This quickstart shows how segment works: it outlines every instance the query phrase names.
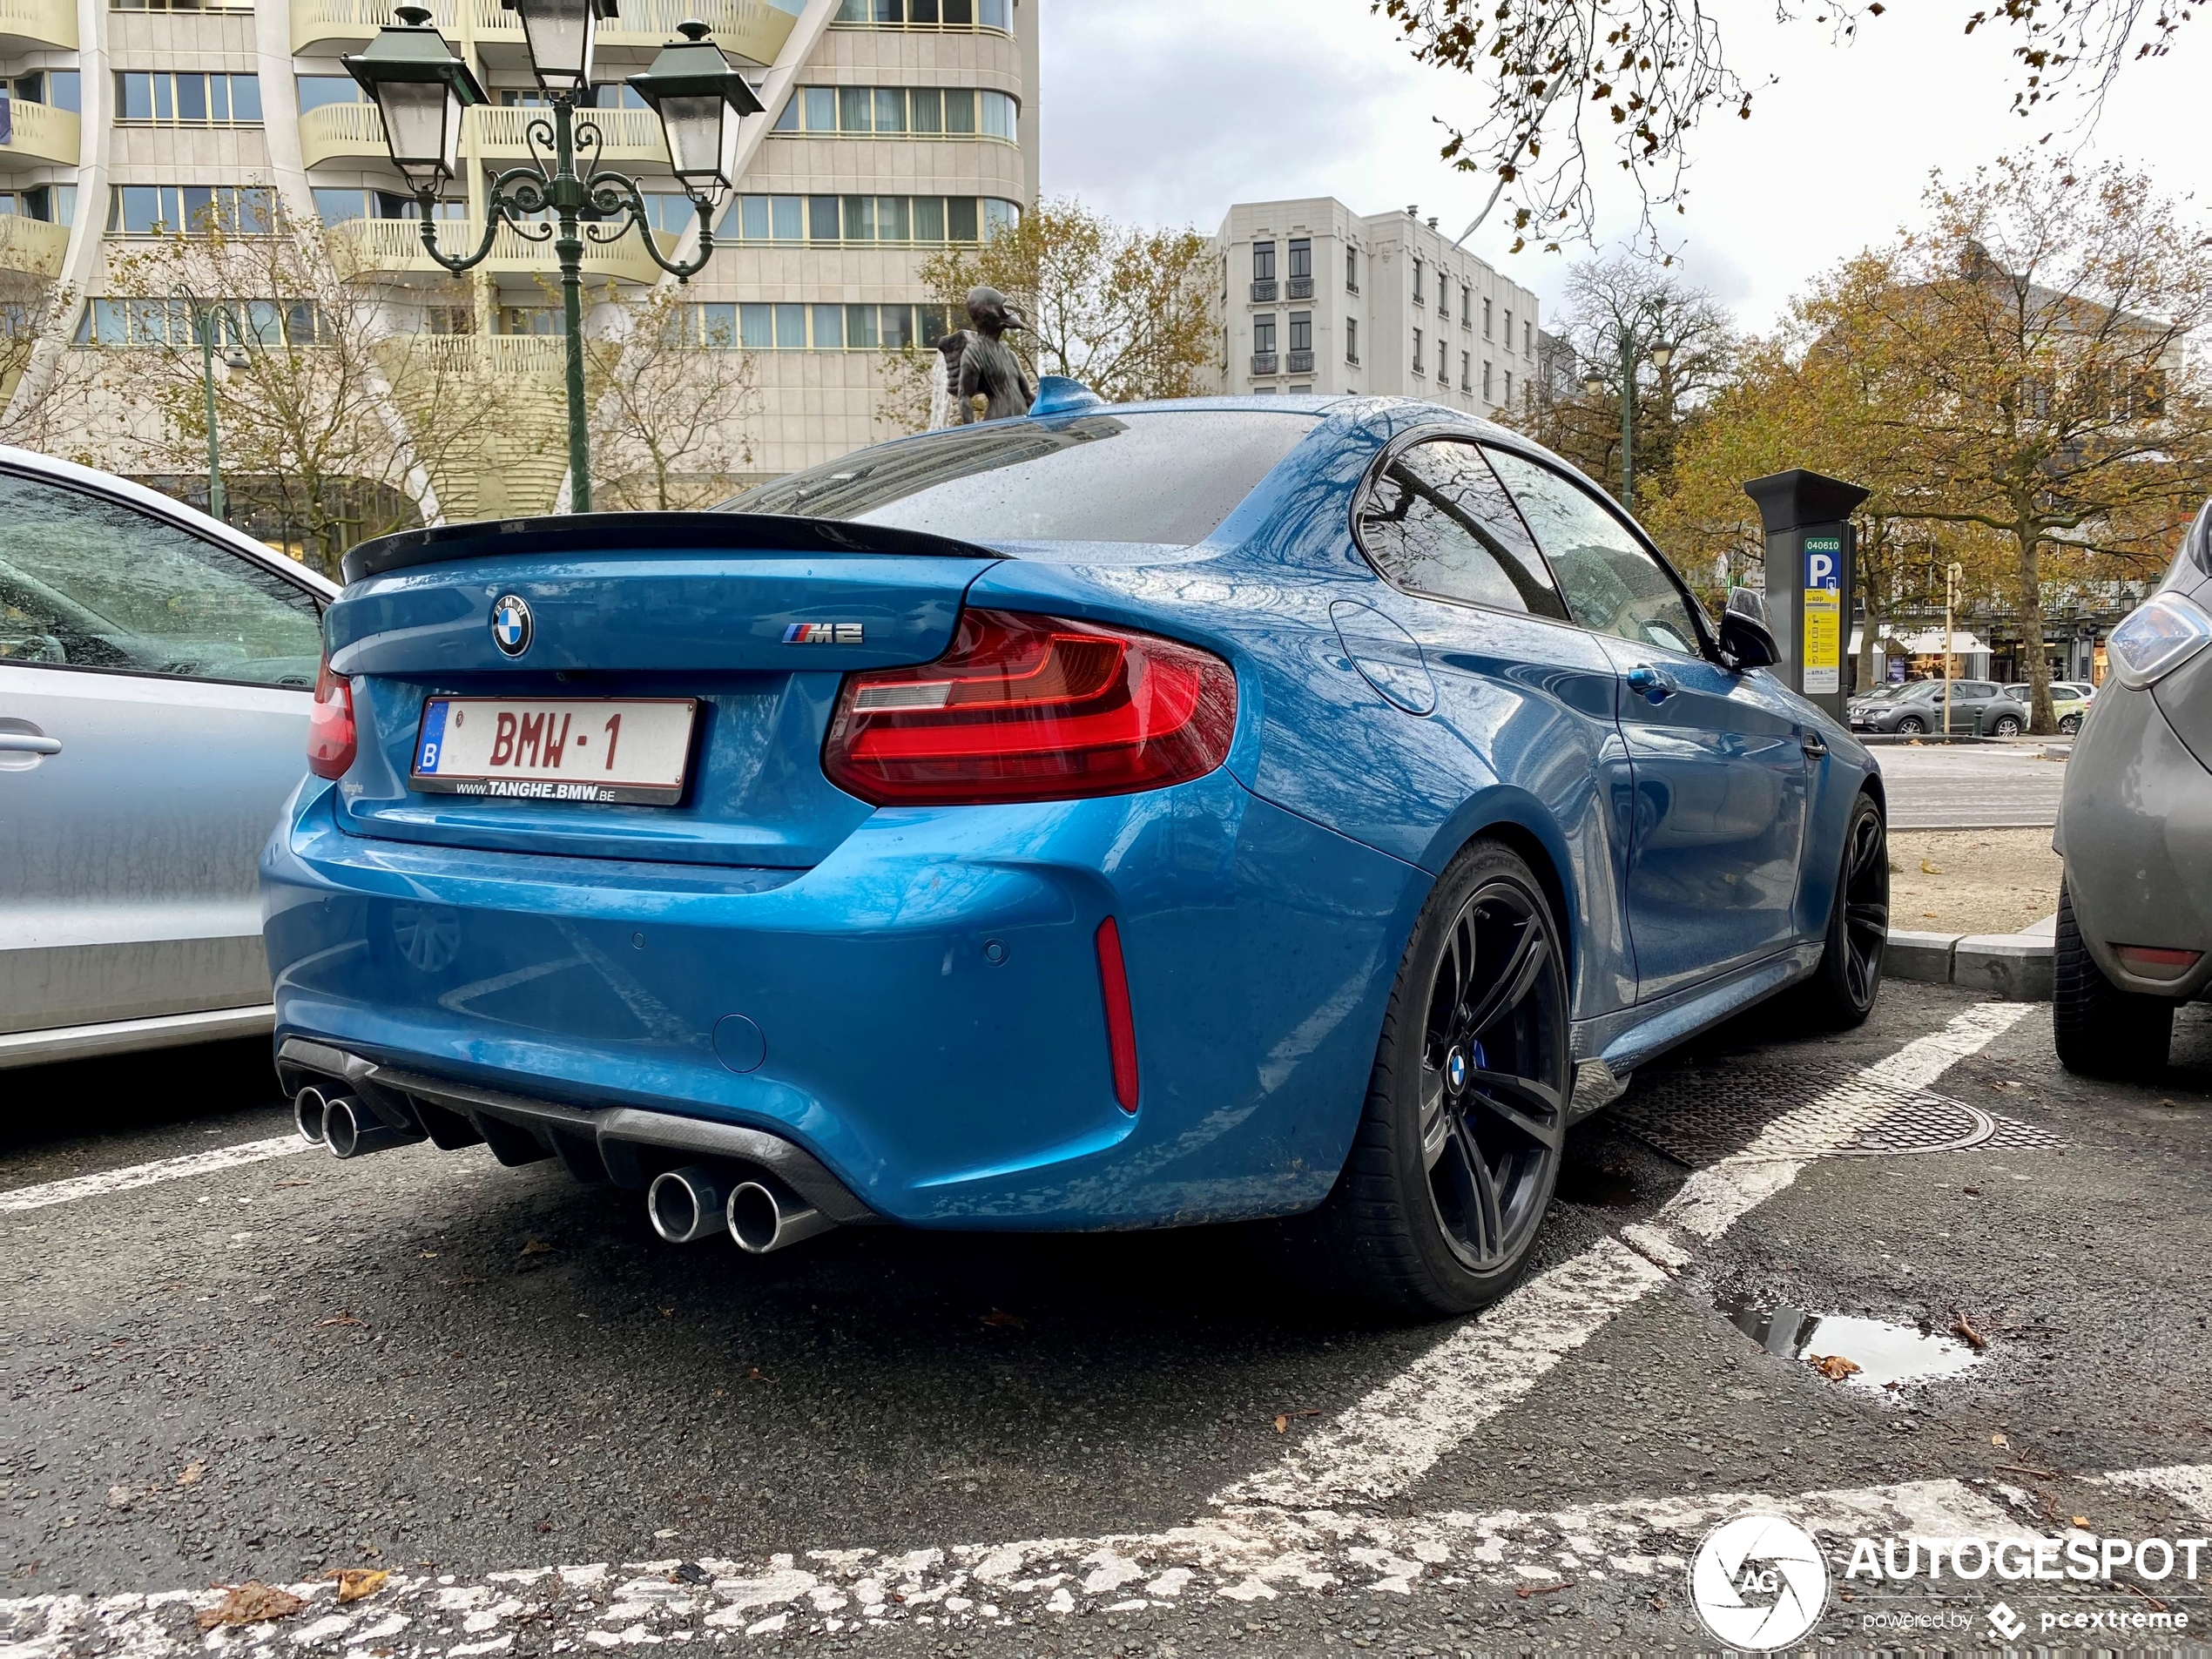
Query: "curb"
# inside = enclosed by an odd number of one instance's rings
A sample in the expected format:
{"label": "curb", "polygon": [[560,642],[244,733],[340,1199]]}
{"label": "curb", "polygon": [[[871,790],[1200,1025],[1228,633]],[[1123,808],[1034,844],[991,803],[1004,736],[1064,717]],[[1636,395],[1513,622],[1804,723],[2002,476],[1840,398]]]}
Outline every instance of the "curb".
{"label": "curb", "polygon": [[1959,985],[2003,1001],[2046,1001],[2052,1000],[2054,987],[2054,923],[2047,921],[2027,932],[2007,934],[1961,935],[1901,930],[1889,932],[1883,970],[1885,979]]}

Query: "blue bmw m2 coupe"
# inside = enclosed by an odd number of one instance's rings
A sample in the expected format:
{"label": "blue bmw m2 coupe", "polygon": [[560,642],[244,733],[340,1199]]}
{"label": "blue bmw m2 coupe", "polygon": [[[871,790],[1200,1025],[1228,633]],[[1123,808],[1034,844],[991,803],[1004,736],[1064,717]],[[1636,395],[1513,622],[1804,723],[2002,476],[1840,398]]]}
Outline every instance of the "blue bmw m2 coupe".
{"label": "blue bmw m2 coupe", "polygon": [[1763,670],[1776,645],[1746,594],[1714,625],[1649,541],[1581,476],[1516,435],[1418,401],[1277,397],[1110,407],[1057,382],[1031,415],[904,438],[767,484],[714,513],[582,516],[439,528],[364,543],[330,612],[307,779],[262,865],[280,1061],[303,1134],[345,1157],[428,1140],[643,1191],[660,1235],[772,1251],[834,1225],[1088,1231],[1277,1217],[1347,1289],[1416,1314],[1471,1310],[1514,1282],[1552,1195],[1565,1132],[1655,1054],[1777,992],[1838,1024],[1865,1019],[1878,982],[1888,896],[1882,782],[1865,749]]}

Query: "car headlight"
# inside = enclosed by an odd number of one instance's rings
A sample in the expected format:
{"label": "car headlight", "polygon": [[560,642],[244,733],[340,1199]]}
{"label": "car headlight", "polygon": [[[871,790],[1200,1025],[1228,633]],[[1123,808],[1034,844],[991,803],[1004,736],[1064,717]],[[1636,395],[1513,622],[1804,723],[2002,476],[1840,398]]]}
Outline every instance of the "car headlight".
{"label": "car headlight", "polygon": [[2148,686],[2188,660],[2212,641],[2212,617],[2188,598],[2175,593],[2161,593],[2134,611],[2115,628],[2107,641],[2108,660],[2121,683],[2135,690]]}

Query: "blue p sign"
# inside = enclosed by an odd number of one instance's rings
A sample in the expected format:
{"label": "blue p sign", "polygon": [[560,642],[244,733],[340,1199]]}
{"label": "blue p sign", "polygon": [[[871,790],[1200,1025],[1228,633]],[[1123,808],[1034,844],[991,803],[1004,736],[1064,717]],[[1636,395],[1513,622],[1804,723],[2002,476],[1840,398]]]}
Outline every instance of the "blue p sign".
{"label": "blue p sign", "polygon": [[1805,564],[1805,588],[1811,590],[1839,589],[1840,537],[1807,538],[1804,543]]}

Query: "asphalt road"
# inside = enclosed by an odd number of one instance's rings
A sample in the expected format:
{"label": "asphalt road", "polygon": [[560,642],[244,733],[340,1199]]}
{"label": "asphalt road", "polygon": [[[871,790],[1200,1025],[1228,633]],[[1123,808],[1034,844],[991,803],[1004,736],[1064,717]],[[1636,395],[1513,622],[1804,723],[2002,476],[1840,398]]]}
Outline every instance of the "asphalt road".
{"label": "asphalt road", "polygon": [[[1899,829],[1975,828],[2054,826],[2064,784],[2065,762],[2045,758],[2046,739],[1977,744],[1881,745],[1875,750],[1887,788],[1890,825]],[[2056,740],[2048,746],[2066,748],[2066,740]]]}
{"label": "asphalt road", "polygon": [[[31,1656],[199,1651],[194,1612],[246,1579],[294,1586],[306,1607],[228,1632],[229,1654],[530,1654],[685,1641],[718,1651],[1161,1655],[1710,1647],[1685,1602],[1683,1561],[1713,1520],[1751,1506],[1879,1535],[1993,1525],[2202,1535],[2209,1481],[2107,1474],[2212,1464],[2212,1332],[2191,1271],[2212,1245],[2212,1018],[2188,1010],[2160,1087],[2086,1085],[2056,1069],[2044,1007],[1984,1006],[1950,988],[1892,985],[1862,1031],[1817,1039],[1758,1011],[1641,1077],[1617,1111],[1578,1130],[1534,1276],[1477,1321],[1393,1329],[1319,1304],[1274,1267],[1263,1230],[1034,1239],[850,1230],[766,1260],[653,1239],[637,1197],[421,1146],[348,1163],[255,1146],[288,1128],[253,1052],[232,1049],[11,1075],[0,1154],[1,1496],[0,1650]],[[1961,1315],[1990,1345],[1958,1373],[1886,1392],[1765,1349],[1726,1317],[1781,1306],[1947,1331]],[[1870,1610],[1953,1611],[1979,1629],[1996,1591],[1949,1581],[1889,1596],[1861,1581],[1835,1598],[1811,1640],[1863,1645]],[[1993,1138],[1963,1150],[1839,1157],[1909,1109]],[[2018,1611],[2140,1609],[2139,1596],[2099,1585],[2005,1585]],[[326,1573],[389,1570],[374,1594],[341,1609]],[[117,1171],[181,1157],[193,1173],[116,1190]],[[2200,1584],[2164,1583],[2159,1603],[2212,1618]],[[1875,1339],[1835,1326],[1824,1349],[1878,1361]]]}

